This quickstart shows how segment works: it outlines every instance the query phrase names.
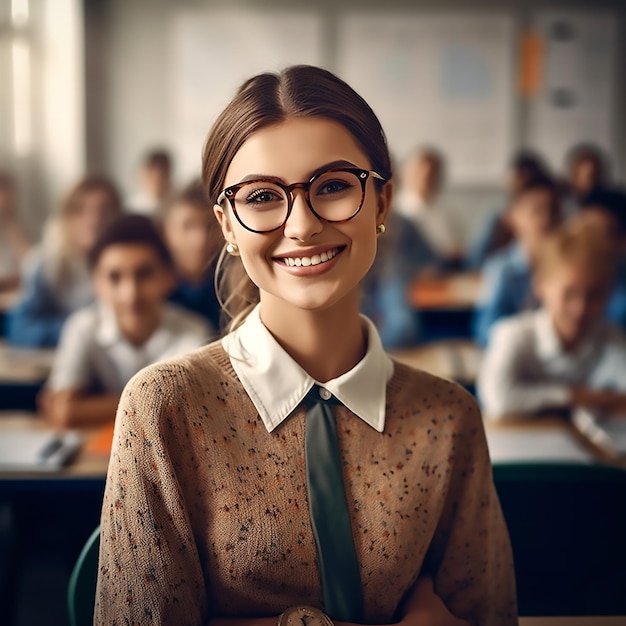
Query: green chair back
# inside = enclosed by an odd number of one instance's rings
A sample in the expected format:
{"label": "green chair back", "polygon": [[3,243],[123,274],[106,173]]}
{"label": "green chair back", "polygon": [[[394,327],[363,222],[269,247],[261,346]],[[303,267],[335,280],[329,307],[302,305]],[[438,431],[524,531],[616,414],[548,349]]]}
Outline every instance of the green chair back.
{"label": "green chair back", "polygon": [[98,562],[100,538],[100,527],[97,527],[85,544],[78,558],[70,577],[68,589],[68,607],[71,626],[92,626],[93,619],[98,568]]}

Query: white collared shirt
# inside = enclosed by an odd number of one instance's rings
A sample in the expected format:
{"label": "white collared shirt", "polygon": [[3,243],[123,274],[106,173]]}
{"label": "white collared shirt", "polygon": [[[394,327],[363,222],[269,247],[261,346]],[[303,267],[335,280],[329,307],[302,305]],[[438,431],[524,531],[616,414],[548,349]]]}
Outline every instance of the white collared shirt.
{"label": "white collared shirt", "polygon": [[609,389],[626,392],[626,338],[619,329],[603,321],[599,322],[572,351],[564,351],[548,312],[544,309],[522,313],[502,320],[493,327],[478,379],[478,390],[484,414],[489,417],[500,417],[504,415],[536,412],[545,409],[565,407],[569,404],[572,386],[583,385],[598,389]]}
{"label": "white collared shirt", "polygon": [[377,330],[370,320],[361,316],[367,335],[367,351],[363,359],[349,371],[334,379],[321,383],[312,378],[279,344],[260,319],[260,305],[257,305],[240,327],[222,339],[222,344],[237,375],[256,408],[268,431],[272,431],[284,421],[302,401],[315,384],[322,388],[320,395],[328,395],[324,390],[328,391],[344,404],[347,408],[379,432],[383,432],[385,423],[386,387],[393,373],[393,362],[383,349]]}
{"label": "white collared shirt", "polygon": [[214,334],[208,322],[201,317],[169,303],[164,303],[159,326],[144,344],[137,346],[130,343],[121,332],[113,311],[101,304],[95,304],[84,308],[71,315],[64,326],[60,341],[56,351],[52,371],[47,384],[53,391],[66,389],[85,390],[95,386],[99,392],[120,393],[133,375],[146,366],[161,360],[188,352],[208,342]]}

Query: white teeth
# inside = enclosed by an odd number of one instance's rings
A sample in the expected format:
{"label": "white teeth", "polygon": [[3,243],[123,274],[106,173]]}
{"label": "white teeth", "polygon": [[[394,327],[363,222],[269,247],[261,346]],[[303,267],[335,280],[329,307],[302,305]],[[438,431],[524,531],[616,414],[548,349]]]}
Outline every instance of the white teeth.
{"label": "white teeth", "polygon": [[285,257],[284,262],[289,266],[305,266],[303,267],[314,266],[329,261],[338,253],[338,249],[333,249],[311,256],[313,257],[296,257],[298,258]]}

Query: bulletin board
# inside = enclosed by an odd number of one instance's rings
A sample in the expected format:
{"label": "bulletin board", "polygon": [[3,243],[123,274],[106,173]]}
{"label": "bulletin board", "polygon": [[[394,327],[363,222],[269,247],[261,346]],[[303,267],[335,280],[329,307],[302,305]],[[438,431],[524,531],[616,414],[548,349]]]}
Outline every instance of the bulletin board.
{"label": "bulletin board", "polygon": [[566,155],[571,147],[580,142],[592,142],[604,150],[613,162],[616,156],[615,133],[615,94],[617,51],[617,20],[610,14],[571,12],[537,12],[533,20],[533,29],[539,39],[541,53],[541,73],[538,92],[529,100],[529,143],[542,153],[553,167],[561,169]]}
{"label": "bulletin board", "polygon": [[459,184],[496,184],[501,182],[504,169],[513,149],[516,114],[515,74],[516,32],[513,17],[505,14],[448,13],[444,14],[388,13],[346,13],[339,23],[337,69],[340,76],[357,89],[372,106],[382,122],[393,154],[399,160],[420,145],[428,144],[436,147],[448,157],[449,182]]}
{"label": "bulletin board", "polygon": [[199,175],[201,162],[201,149],[211,125],[244,80],[259,72],[279,70],[286,66],[300,63],[318,65],[322,62],[322,32],[320,16],[315,12],[289,11],[273,12],[248,10],[192,10],[179,12],[173,24],[171,48],[174,52],[172,72],[173,89],[169,95],[172,99],[173,145],[179,174],[183,180]]}

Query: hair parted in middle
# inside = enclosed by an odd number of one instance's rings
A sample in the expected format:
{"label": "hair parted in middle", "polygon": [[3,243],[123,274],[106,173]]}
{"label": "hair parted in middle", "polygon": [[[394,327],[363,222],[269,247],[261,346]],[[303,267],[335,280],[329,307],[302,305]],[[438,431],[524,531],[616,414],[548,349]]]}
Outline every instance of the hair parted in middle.
{"label": "hair parted in middle", "polygon": [[[339,123],[351,134],[370,160],[371,167],[387,181],[392,177],[391,160],[384,132],[376,115],[364,99],[345,82],[327,70],[313,66],[300,65],[288,67],[279,73],[262,73],[245,81],[234,98],[219,116],[210,131],[204,146],[202,161],[202,181],[209,200],[214,204],[223,190],[227,171],[233,159],[246,140],[257,131],[293,118],[324,118]],[[227,315],[231,320],[230,329],[236,327],[259,300],[258,290],[246,274],[240,259],[226,255],[224,246],[217,269],[218,296]],[[376,180],[377,189],[381,189],[385,182]]]}

